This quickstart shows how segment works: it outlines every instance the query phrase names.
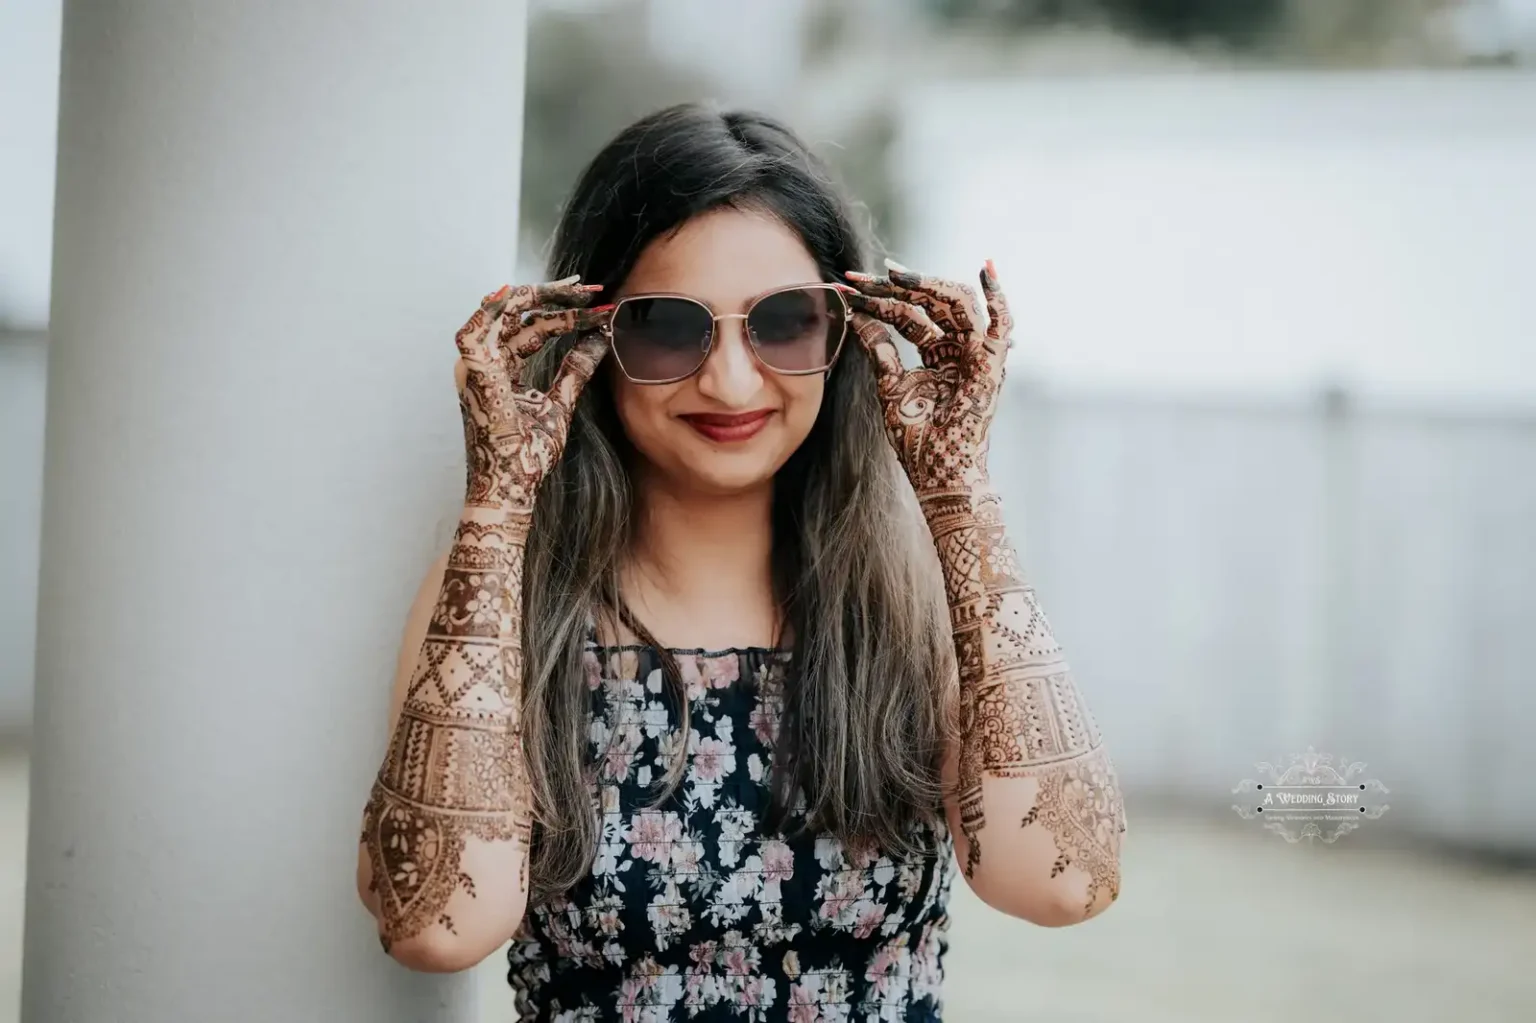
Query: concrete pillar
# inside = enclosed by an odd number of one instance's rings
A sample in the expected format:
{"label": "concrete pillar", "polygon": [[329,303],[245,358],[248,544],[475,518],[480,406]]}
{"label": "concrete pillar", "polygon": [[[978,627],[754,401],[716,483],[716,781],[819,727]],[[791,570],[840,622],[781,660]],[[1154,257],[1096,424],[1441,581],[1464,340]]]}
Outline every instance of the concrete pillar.
{"label": "concrete pillar", "polygon": [[475,1000],[470,979],[414,976],[383,956],[352,888],[359,811],[383,747],[388,685],[408,600],[462,497],[462,441],[452,384],[453,330],[514,267],[525,44],[525,4],[506,0],[286,0],[252,3],[158,0],[132,4],[67,2],[64,19],[22,1018],[25,1023],[470,1020]]}

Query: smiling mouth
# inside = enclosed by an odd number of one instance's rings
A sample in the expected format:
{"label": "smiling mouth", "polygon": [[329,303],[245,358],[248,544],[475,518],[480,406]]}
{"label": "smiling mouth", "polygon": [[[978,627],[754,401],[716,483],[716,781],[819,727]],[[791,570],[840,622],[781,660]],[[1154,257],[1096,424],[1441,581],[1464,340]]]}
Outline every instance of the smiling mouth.
{"label": "smiling mouth", "polygon": [[775,410],[765,409],[746,413],[736,414],[699,413],[679,416],[699,433],[709,439],[718,442],[729,442],[745,440],[760,431],[768,422]]}

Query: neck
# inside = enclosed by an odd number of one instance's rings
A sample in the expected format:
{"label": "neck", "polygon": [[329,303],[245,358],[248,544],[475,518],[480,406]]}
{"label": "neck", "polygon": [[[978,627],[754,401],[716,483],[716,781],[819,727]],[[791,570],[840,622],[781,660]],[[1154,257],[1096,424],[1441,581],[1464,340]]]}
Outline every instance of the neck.
{"label": "neck", "polygon": [[636,518],[623,585],[626,600],[641,619],[665,643],[692,646],[722,642],[721,630],[751,632],[728,642],[761,643],[770,637],[757,635],[776,624],[772,582],[772,482],[737,494],[723,495],[683,491],[663,481],[638,475],[635,481]]}

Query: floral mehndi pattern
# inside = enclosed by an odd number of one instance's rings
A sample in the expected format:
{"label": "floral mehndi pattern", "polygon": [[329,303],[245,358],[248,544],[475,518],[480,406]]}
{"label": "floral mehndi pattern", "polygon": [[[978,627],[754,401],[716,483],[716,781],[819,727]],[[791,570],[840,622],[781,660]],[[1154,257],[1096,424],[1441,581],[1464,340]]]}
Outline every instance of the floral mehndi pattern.
{"label": "floral mehndi pattern", "polygon": [[[604,341],[595,331],[604,310],[583,308],[595,289],[572,280],[501,290],[483,301],[455,338],[467,374],[460,392],[467,465],[465,504],[450,551],[441,589],[388,749],[364,811],[361,841],[369,860],[378,908],[380,939],[385,948],[437,926],[457,934],[448,904],[457,891],[475,895],[475,880],[460,867],[467,839],[516,844],[524,864],[531,817],[516,714],[521,698],[520,642],[522,557],[536,489],[562,450],[574,401],[602,358]],[[547,394],[521,385],[524,360],[555,336],[581,331]],[[518,315],[544,305],[558,306],[530,325]]]}
{"label": "floral mehndi pattern", "polygon": [[[914,273],[893,263],[887,277],[847,273],[857,292],[847,296],[854,311],[853,326],[874,364],[891,441],[922,506],[943,567],[957,653],[961,699],[958,801],[967,877],[974,877],[983,860],[982,832],[987,823],[983,779],[1032,779],[1037,790],[1021,825],[1048,830],[1058,854],[1048,871],[1053,879],[1073,865],[1088,875],[1087,913],[1102,896],[1112,902],[1119,890],[1119,851],[1126,818],[1118,781],[1097,730],[1005,531],[1001,505],[986,470],[989,435],[1012,341],[1012,316],[990,260],[979,275],[986,311],[970,286]],[[889,333],[894,330],[916,347],[922,365],[906,369]]]}
{"label": "floral mehndi pattern", "polygon": [[668,800],[653,807],[655,787],[668,768],[682,729],[671,690],[662,684],[661,659],[651,647],[601,647],[589,642],[585,664],[592,709],[589,734],[593,798],[602,816],[598,855],[590,876],[560,897],[530,910],[520,938],[509,951],[510,975],[524,1019],[560,1021],[712,1019],[817,1021],[938,1020],[952,858],[948,836],[940,829],[928,835],[931,853],[907,859],[851,851],[828,835],[771,832],[762,824],[789,656],[781,651],[674,652],[687,687],[691,728],[683,782]]}

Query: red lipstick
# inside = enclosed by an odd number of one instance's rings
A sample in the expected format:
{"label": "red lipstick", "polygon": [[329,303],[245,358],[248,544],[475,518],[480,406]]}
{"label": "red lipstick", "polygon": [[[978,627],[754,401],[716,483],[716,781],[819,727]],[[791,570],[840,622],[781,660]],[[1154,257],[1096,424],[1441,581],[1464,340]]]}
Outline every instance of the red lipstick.
{"label": "red lipstick", "polygon": [[754,436],[766,425],[774,410],[769,408],[738,414],[701,413],[684,415],[680,417],[703,436],[718,443],[740,442]]}

